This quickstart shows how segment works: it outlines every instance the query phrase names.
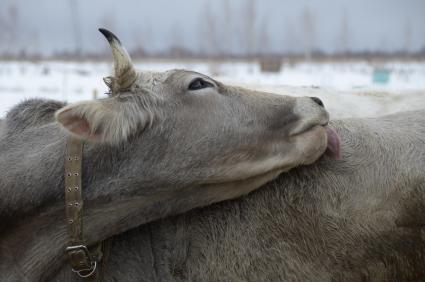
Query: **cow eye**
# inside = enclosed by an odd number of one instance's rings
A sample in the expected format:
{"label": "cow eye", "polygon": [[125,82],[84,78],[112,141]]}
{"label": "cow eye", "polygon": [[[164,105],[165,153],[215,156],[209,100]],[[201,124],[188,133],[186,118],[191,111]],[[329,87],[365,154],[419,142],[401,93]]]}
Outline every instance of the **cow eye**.
{"label": "cow eye", "polygon": [[213,87],[213,84],[201,78],[196,78],[189,84],[188,89],[192,91],[195,90],[199,90],[204,88]]}

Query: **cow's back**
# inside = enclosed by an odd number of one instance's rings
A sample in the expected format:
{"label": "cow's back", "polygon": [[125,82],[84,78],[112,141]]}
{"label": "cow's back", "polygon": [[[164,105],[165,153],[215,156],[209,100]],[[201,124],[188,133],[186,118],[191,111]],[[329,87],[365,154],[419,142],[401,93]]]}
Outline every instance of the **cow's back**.
{"label": "cow's back", "polygon": [[[419,172],[425,165],[425,111],[390,116],[377,119],[349,120],[334,124],[342,135],[343,151],[343,160],[337,161],[324,158],[312,166],[295,169],[247,196],[237,200],[224,202],[202,209],[195,210],[183,215],[149,224],[116,237],[107,272],[108,276],[118,278],[126,273],[147,280],[159,278],[165,281],[387,281],[409,281],[425,279],[425,242],[421,234],[424,221],[425,176]],[[126,260],[141,263],[136,267],[122,263]]]}
{"label": "cow's back", "polygon": [[64,103],[58,101],[45,99],[28,99],[18,104],[11,109],[8,113],[5,120],[0,125],[0,135],[1,132],[9,134],[18,134],[29,128],[37,127],[54,121],[54,113],[65,105]]}
{"label": "cow's back", "polygon": [[5,128],[5,124],[4,120],[0,119],[0,136],[4,134]]}

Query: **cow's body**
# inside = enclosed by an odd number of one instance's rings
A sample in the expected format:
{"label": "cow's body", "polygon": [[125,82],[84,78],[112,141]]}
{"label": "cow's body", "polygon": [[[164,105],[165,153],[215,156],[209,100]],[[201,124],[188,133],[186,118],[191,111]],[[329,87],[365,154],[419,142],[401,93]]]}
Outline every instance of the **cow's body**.
{"label": "cow's body", "polygon": [[[180,216],[148,224],[115,237],[105,273],[106,281],[423,281],[425,277],[425,241],[423,227],[425,223],[425,111],[398,114],[376,119],[355,119],[335,122],[334,126],[342,137],[343,160],[336,162],[325,157],[312,166],[295,169],[243,198],[192,211]],[[66,263],[56,281],[64,281],[72,276],[69,272],[69,267]]]}
{"label": "cow's body", "polygon": [[[425,248],[422,228],[425,222],[425,173],[425,110],[398,114],[375,119],[357,119],[337,121],[332,124],[342,138],[343,160],[337,161],[324,157],[311,166],[298,168],[287,173],[244,198],[215,205],[207,208],[194,210],[181,216],[150,223],[114,237],[112,251],[105,270],[105,281],[180,281],[257,281],[262,280],[339,281],[382,280],[399,281],[420,280],[424,278]],[[64,254],[52,238],[67,238],[62,229],[48,231],[47,225],[34,238],[41,241],[36,246],[45,252],[42,257],[30,257],[29,263],[38,264],[43,261],[56,262],[46,264],[46,276],[42,275],[42,279],[61,281],[76,281],[76,276],[70,270]],[[21,243],[28,238],[33,238],[33,224],[40,223],[40,219],[26,222],[24,218],[23,232],[14,234],[18,250],[23,251]],[[10,272],[9,281],[21,281],[23,268],[13,269],[20,264],[4,264],[2,274]],[[63,143],[51,139],[52,144],[43,150],[60,149]],[[3,254],[7,253],[9,258],[21,258],[21,253],[10,253],[2,244]],[[86,224],[86,230],[96,229],[100,225],[93,220]],[[52,201],[62,193],[59,184],[58,191],[50,188]],[[63,219],[63,210],[59,209],[48,217]],[[62,173],[59,167],[49,171],[50,174]],[[2,237],[15,229],[4,228]],[[10,237],[6,236],[2,243],[10,243]],[[60,207],[64,205],[59,201],[51,204]],[[50,185],[55,186],[55,180],[50,178]],[[38,125],[43,129],[52,125]],[[20,212],[25,215],[25,205]],[[107,234],[110,230],[100,230]],[[32,276],[26,276],[30,282]]]}

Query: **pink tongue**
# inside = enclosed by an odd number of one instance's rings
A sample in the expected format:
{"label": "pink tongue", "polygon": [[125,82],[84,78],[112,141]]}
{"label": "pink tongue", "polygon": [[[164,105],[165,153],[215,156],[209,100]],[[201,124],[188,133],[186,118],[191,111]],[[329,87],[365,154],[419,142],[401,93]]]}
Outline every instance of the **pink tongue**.
{"label": "pink tongue", "polygon": [[337,133],[332,129],[328,127],[326,127],[327,138],[328,140],[326,154],[334,159],[338,159],[337,160],[341,158],[340,143],[340,139]]}

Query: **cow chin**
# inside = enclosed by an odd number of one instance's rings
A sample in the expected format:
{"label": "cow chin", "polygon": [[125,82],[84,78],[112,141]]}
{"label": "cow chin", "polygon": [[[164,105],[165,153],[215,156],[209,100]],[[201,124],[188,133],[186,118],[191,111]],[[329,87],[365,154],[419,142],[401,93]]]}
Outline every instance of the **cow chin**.
{"label": "cow chin", "polygon": [[203,181],[203,184],[219,184],[243,181],[247,179],[253,180],[254,178],[265,179],[271,178],[265,175],[275,175],[289,170],[298,166],[311,164],[317,160],[326,151],[327,143],[327,137],[326,130],[323,126],[317,125],[302,133],[293,136],[288,140],[287,138],[282,141],[274,141],[264,145],[262,152],[268,157],[258,158],[252,157],[236,163],[221,165],[220,169],[217,174],[209,177],[207,181]]}
{"label": "cow chin", "polygon": [[[226,199],[231,199],[248,193],[258,188],[268,182],[274,179],[282,173],[286,172],[295,167],[314,163],[326,151],[327,143],[327,136],[325,128],[319,125],[293,137],[294,147],[289,154],[284,157],[271,159],[265,162],[260,162],[254,166],[252,163],[240,166],[237,172],[233,170],[233,179],[222,180],[214,179],[212,182],[203,184],[201,189],[209,195],[210,203],[220,201]],[[242,174],[242,170],[245,173],[251,169],[251,175]],[[235,178],[235,175],[240,176]]]}
{"label": "cow chin", "polygon": [[294,156],[295,162],[299,165],[305,165],[312,164],[322,156],[326,150],[327,146],[327,138],[326,129],[322,126],[318,125],[303,133],[294,136],[295,148]]}
{"label": "cow chin", "polygon": [[236,198],[249,193],[257,189],[268,182],[272,181],[282,173],[286,172],[295,167],[302,165],[307,165],[316,161],[326,150],[327,140],[326,133],[322,126],[321,127],[302,134],[304,139],[297,144],[297,149],[299,149],[298,158],[294,158],[292,164],[281,164],[279,167],[262,172],[250,177],[238,179],[232,181],[228,181],[212,183],[206,183],[197,188],[197,192],[201,191],[207,200],[207,204],[211,204],[213,203]]}
{"label": "cow chin", "polygon": [[204,198],[208,200],[206,204],[210,204],[222,201],[236,198],[249,193],[257,189],[263,185],[279,176],[283,172],[288,169],[280,168],[281,169],[276,169],[254,176],[243,179],[226,182],[205,184],[202,185],[195,190],[202,191]]}

